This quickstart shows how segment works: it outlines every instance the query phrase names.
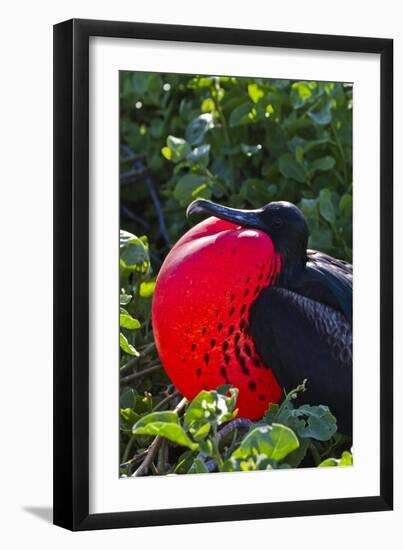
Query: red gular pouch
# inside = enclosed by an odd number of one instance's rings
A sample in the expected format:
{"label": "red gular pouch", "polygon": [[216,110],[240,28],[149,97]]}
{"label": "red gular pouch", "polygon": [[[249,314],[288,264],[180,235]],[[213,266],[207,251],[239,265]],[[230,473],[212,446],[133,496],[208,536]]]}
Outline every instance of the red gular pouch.
{"label": "red gular pouch", "polygon": [[246,228],[211,216],[189,230],[176,244],[165,259],[158,276],[153,300],[152,317],[154,335],[159,356],[168,375],[179,391],[188,399],[193,399],[202,389],[211,390],[226,383],[239,389],[238,403],[239,416],[255,420],[261,417],[268,408],[268,404],[277,402],[281,395],[281,390],[269,366],[264,364],[256,350],[249,329],[249,309],[262,289],[275,281],[281,267],[281,258],[275,252],[272,241],[266,233],[260,230]]}

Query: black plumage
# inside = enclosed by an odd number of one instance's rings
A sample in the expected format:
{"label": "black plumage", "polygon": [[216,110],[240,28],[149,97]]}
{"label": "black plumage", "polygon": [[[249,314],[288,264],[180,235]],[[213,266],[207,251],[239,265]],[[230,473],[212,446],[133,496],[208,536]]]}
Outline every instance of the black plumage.
{"label": "black plumage", "polygon": [[352,289],[353,271],[351,265],[323,253],[307,249],[309,233],[306,221],[302,213],[296,206],[286,202],[273,202],[258,210],[239,210],[225,207],[199,199],[190,205],[189,212],[207,212],[220,218],[248,227],[256,228],[266,232],[272,240],[275,250],[281,256],[281,270],[276,281],[268,287],[262,289],[252,304],[249,315],[250,330],[256,349],[266,365],[272,369],[279,383],[288,392],[307,378],[307,391],[299,396],[299,403],[322,404],[328,406],[337,419],[339,431],[352,436]]}
{"label": "black plumage", "polygon": [[[256,348],[266,364],[271,367],[280,385],[287,390],[294,388],[306,377],[308,391],[299,395],[298,403],[325,404],[337,418],[339,431],[348,435],[352,435],[352,340],[351,307],[352,279],[345,271],[340,275],[322,267],[321,277],[331,274],[331,289],[303,271],[300,277],[289,285],[295,290],[278,286],[273,286],[263,289],[258,298],[253,304],[250,311],[250,328]],[[350,319],[344,314],[344,309],[350,312]],[[339,284],[332,280],[333,276]],[[350,307],[348,303],[350,293]]]}

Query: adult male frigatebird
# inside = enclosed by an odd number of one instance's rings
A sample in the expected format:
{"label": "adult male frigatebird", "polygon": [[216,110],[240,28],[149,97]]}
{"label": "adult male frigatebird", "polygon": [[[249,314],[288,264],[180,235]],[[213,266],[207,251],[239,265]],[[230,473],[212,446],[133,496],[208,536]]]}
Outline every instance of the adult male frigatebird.
{"label": "adult male frigatebird", "polygon": [[187,214],[202,213],[212,216],[194,227],[182,237],[168,255],[158,276],[153,305],[153,326],[158,350],[163,364],[179,390],[188,398],[192,398],[202,389],[212,389],[223,383],[230,383],[239,388],[239,414],[254,419],[262,415],[270,402],[278,402],[282,389],[291,390],[306,378],[308,391],[300,395],[298,403],[325,404],[337,418],[339,431],[351,435],[352,429],[352,265],[322,253],[307,249],[309,230],[302,212],[293,204],[286,202],[272,202],[258,210],[242,210],[225,207],[206,200],[195,200],[188,208]]}

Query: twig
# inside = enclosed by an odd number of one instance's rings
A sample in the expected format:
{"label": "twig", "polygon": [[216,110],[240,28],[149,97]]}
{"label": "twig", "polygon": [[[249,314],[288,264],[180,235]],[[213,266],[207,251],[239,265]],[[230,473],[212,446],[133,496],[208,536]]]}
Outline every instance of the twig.
{"label": "twig", "polygon": [[128,219],[137,223],[146,229],[149,229],[150,225],[149,223],[144,220],[139,216],[132,212],[128,207],[123,204],[121,206],[122,210],[122,214]]}
{"label": "twig", "polygon": [[[135,435],[132,435],[129,441],[126,446],[125,450],[122,457],[122,462],[125,463],[127,462],[128,458],[130,452],[132,447],[135,440]],[[122,464],[121,465],[122,467]]]}
{"label": "twig", "polygon": [[146,450],[132,457],[131,459],[121,463],[120,466],[121,468],[124,467],[130,466],[143,459],[146,454],[147,454],[147,450]]}
{"label": "twig", "polygon": [[160,475],[164,475],[166,473],[167,457],[167,441],[164,439],[161,444],[158,454],[157,467],[157,469]]}
{"label": "twig", "polygon": [[126,384],[140,378],[144,376],[152,373],[162,368],[162,367],[163,366],[160,364],[153,366],[136,373],[132,374],[120,379],[120,384]]}
{"label": "twig", "polygon": [[[161,436],[157,436],[153,441],[149,447],[147,454],[145,458],[137,470],[133,473],[132,477],[138,477],[144,475],[153,462],[159,449],[163,439]],[[178,413],[185,407],[188,401],[184,397],[173,411]]]}
{"label": "twig", "polygon": [[156,211],[159,223],[160,232],[166,243],[171,247],[171,242],[167,230],[164,216],[154,184],[150,177],[146,177],[145,181]]}
{"label": "twig", "polygon": [[155,412],[161,409],[162,408],[173,399],[181,395],[179,391],[174,391],[174,392],[163,399],[153,408],[153,412]]}
{"label": "twig", "polygon": [[120,371],[121,373],[129,368],[133,366],[138,362],[139,358],[140,357],[134,357],[128,361],[120,367]]}

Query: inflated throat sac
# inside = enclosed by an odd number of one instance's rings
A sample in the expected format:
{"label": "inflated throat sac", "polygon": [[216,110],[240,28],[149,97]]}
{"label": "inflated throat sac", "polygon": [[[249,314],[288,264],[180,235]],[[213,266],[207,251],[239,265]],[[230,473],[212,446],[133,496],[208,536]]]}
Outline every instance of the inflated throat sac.
{"label": "inflated throat sac", "polygon": [[246,229],[231,223],[213,218],[209,218],[189,230],[170,251],[158,275],[153,301],[152,316],[154,335],[159,356],[170,378],[180,392],[189,399],[193,398],[203,389],[210,390],[224,384],[230,384],[239,389],[238,405],[239,416],[256,419],[263,415],[270,402],[277,402],[281,394],[281,390],[269,366],[264,364],[255,348],[249,327],[250,308],[262,289],[275,281],[281,266],[280,257],[275,252],[270,237],[260,230]]}

